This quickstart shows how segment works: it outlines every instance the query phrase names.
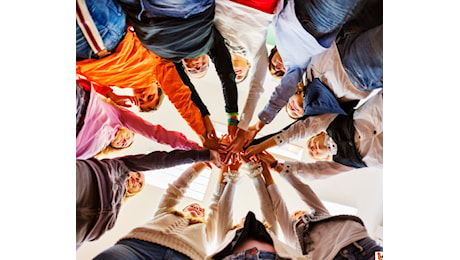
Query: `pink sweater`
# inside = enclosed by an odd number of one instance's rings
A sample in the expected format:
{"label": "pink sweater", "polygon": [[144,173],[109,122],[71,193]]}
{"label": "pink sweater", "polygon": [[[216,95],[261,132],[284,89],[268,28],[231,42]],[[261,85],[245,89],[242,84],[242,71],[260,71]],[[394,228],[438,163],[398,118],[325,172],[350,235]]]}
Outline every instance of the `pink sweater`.
{"label": "pink sweater", "polygon": [[188,140],[184,134],[174,131],[168,131],[160,125],[155,125],[143,119],[134,113],[122,107],[116,106],[104,101],[92,88],[89,102],[85,118],[84,124],[76,139],[76,159],[87,159],[92,157],[105,148],[113,139],[116,135],[118,129],[124,127],[134,132],[159,143],[168,145],[176,149],[190,150],[193,149],[201,149],[200,145],[193,141]]}

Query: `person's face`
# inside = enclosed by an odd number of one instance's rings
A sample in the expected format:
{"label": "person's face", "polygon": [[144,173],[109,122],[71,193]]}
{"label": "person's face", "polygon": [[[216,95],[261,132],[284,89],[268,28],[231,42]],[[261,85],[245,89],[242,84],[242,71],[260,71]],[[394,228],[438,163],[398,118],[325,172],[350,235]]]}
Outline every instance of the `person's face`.
{"label": "person's face", "polygon": [[274,74],[279,75],[283,75],[286,71],[283,61],[278,51],[277,51],[273,56],[270,62],[272,66],[272,69],[271,73]]}
{"label": "person's face", "polygon": [[115,137],[110,144],[111,144],[112,147],[120,149],[130,147],[134,140],[134,133],[126,129],[119,129]]}
{"label": "person's face", "polygon": [[287,112],[290,117],[294,119],[297,119],[303,116],[304,112],[303,104],[304,98],[302,93],[298,93],[300,94],[294,94],[289,100],[289,101],[286,106]]}
{"label": "person's face", "polygon": [[183,59],[183,64],[185,68],[191,76],[195,78],[199,78],[203,77],[206,73],[208,69],[209,65],[209,59],[208,55],[203,55],[193,59]]}
{"label": "person's face", "polygon": [[184,212],[189,214],[194,217],[199,217],[204,218],[205,216],[205,211],[200,205],[196,203],[193,203],[187,206],[183,209]]}
{"label": "person's face", "polygon": [[134,193],[134,194],[139,192],[143,189],[145,182],[145,177],[143,172],[129,172],[127,183],[126,182],[127,189],[130,193]]}
{"label": "person's face", "polygon": [[158,104],[159,98],[158,93],[158,89],[160,86],[159,84],[156,80],[152,85],[151,87],[138,89],[133,89],[133,93],[134,97],[138,100],[139,104],[139,107],[144,110],[150,108],[150,107],[154,107]]}
{"label": "person's face", "polygon": [[291,220],[293,220],[293,221],[298,219],[302,216],[308,212],[305,210],[299,210],[294,212],[291,215]]}
{"label": "person's face", "polygon": [[246,78],[246,74],[247,75],[250,68],[251,68],[251,64],[244,58],[238,55],[231,53],[232,58],[232,62],[233,68],[235,72],[236,76],[235,80],[237,81],[235,82],[239,82]]}
{"label": "person's face", "polygon": [[329,150],[325,144],[326,133],[325,132],[321,132],[309,139],[308,140],[306,146],[307,152],[309,157],[316,160],[328,160],[331,158],[331,154]]}

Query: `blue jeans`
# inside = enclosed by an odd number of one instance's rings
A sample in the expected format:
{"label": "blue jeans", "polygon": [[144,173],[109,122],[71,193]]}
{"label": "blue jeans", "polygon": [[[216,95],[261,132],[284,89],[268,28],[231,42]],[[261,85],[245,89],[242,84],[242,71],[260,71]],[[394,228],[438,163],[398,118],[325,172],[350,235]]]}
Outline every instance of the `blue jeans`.
{"label": "blue jeans", "polygon": [[223,260],[276,260],[280,259],[276,254],[276,253],[265,251],[258,250],[256,247],[246,250],[230,255],[226,256]]}
{"label": "blue jeans", "polygon": [[356,37],[349,37],[349,39],[345,39],[344,44],[338,44],[338,48],[341,56],[343,66],[350,80],[354,86],[363,91],[371,91],[378,88],[383,88],[383,25],[381,25],[361,33]]}
{"label": "blue jeans", "polygon": [[[115,49],[124,36],[126,31],[126,19],[125,14],[120,5],[112,0],[86,0],[86,4],[89,12],[100,34],[107,51],[111,52]],[[76,22],[76,59],[80,60],[92,58],[99,58],[92,50],[78,24]]]}
{"label": "blue jeans", "polygon": [[368,237],[357,241],[341,249],[338,253],[333,260],[371,260],[375,259],[375,252],[383,251],[383,248],[377,244],[374,240]]}
{"label": "blue jeans", "polygon": [[342,26],[364,6],[364,0],[334,0],[336,1],[328,0],[294,0],[296,15],[299,21],[307,32],[314,36],[322,46],[327,48],[331,45]]}
{"label": "blue jeans", "polygon": [[121,241],[102,252],[93,259],[98,260],[111,260],[115,259],[124,260],[142,260],[146,259],[165,260],[189,260],[190,258],[172,249],[156,244],[140,240],[134,239],[126,239]]}

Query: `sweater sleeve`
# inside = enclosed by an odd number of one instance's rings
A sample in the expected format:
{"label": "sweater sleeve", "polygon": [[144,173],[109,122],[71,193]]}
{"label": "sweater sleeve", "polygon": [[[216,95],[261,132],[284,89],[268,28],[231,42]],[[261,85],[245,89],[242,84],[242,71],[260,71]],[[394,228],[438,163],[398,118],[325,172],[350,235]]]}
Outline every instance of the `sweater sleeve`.
{"label": "sweater sleeve", "polygon": [[218,216],[218,203],[226,184],[222,184],[220,183],[216,185],[215,190],[212,195],[211,198],[211,202],[209,206],[209,211],[206,226],[206,237],[208,244],[212,244],[216,237],[217,220]]}
{"label": "sweater sleeve", "polygon": [[159,169],[173,167],[178,165],[210,160],[210,150],[191,150],[187,151],[183,150],[174,150],[169,152],[161,151],[155,151],[148,154],[126,156],[118,158],[120,160],[124,162],[127,167],[130,171],[143,171]]}
{"label": "sweater sleeve", "polygon": [[218,211],[217,217],[216,240],[217,244],[221,244],[225,238],[226,235],[233,225],[233,204],[234,200],[233,200],[236,188],[236,184],[235,180],[230,180],[232,181],[227,182],[224,189],[223,193],[217,205],[217,213]]}
{"label": "sweater sleeve", "polygon": [[262,45],[256,55],[254,60],[253,71],[251,76],[251,80],[249,84],[249,90],[245,105],[243,109],[240,117],[240,121],[238,127],[244,130],[247,130],[252,118],[261,95],[263,94],[264,90],[263,86],[267,72],[268,63],[267,56],[268,56],[266,46]]}
{"label": "sweater sleeve", "polygon": [[174,209],[177,204],[179,204],[191,182],[200,174],[192,167],[190,167],[182,173],[182,175],[171,184],[169,184],[167,189],[166,189],[165,193],[160,200],[155,216],[157,216],[163,213],[167,213]]}
{"label": "sweater sleeve", "polygon": [[156,73],[162,89],[182,117],[194,131],[198,135],[202,135],[206,132],[202,116],[196,104],[192,101],[191,97],[192,93],[190,88],[185,85],[178,73],[175,66],[172,62],[162,59],[162,60],[157,67],[157,73]]}
{"label": "sweater sleeve", "polygon": [[213,62],[218,75],[221,82],[224,96],[225,104],[225,112],[230,113],[238,112],[238,93],[236,84],[235,79],[236,75],[234,71],[230,53],[225,45],[224,40],[222,36],[218,30],[213,26],[214,34],[214,41],[212,46],[209,52],[209,55]]}
{"label": "sweater sleeve", "polygon": [[[270,226],[271,231],[275,234],[278,235],[278,231],[277,220],[273,204],[266,185],[261,175],[259,174],[253,178],[253,182],[259,197],[261,211],[263,216],[263,218]],[[271,186],[274,184],[270,185]]]}
{"label": "sweater sleeve", "polygon": [[140,117],[134,113],[120,106],[119,111],[119,116],[120,122],[123,126],[134,132],[159,143],[164,144],[176,149],[182,149],[186,150],[199,149],[200,145],[194,141],[188,140],[186,136],[180,132],[174,131],[170,131],[166,129],[160,125],[154,125]]}

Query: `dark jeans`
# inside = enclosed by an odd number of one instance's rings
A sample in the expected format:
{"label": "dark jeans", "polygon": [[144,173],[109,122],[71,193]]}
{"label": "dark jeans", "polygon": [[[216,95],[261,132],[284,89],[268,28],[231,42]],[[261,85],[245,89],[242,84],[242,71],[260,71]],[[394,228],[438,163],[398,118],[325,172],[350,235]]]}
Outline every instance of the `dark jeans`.
{"label": "dark jeans", "polygon": [[368,237],[357,241],[341,249],[338,253],[333,260],[371,260],[375,259],[375,252],[383,251],[383,248],[376,243],[373,239]]}
{"label": "dark jeans", "polygon": [[157,244],[135,239],[126,239],[121,241],[102,252],[93,259],[98,260],[111,260],[115,259],[126,260],[142,260],[146,259],[165,260],[189,260],[190,258],[181,253],[167,247],[162,246]]}

